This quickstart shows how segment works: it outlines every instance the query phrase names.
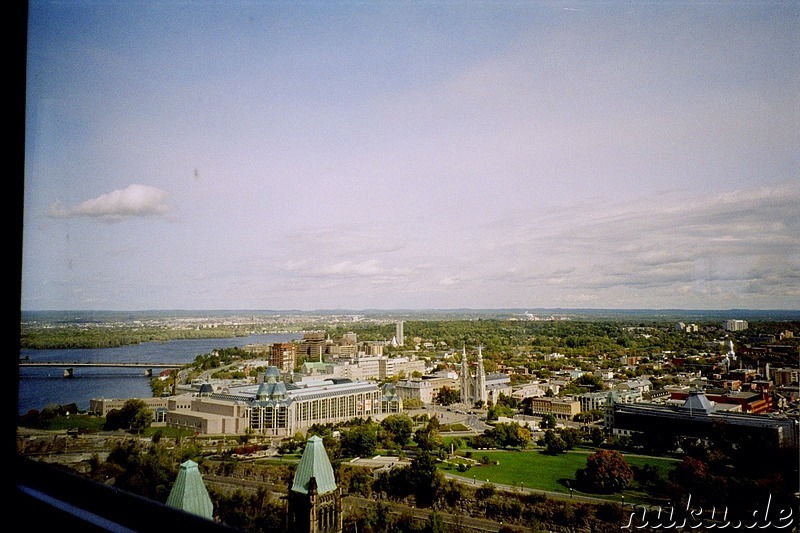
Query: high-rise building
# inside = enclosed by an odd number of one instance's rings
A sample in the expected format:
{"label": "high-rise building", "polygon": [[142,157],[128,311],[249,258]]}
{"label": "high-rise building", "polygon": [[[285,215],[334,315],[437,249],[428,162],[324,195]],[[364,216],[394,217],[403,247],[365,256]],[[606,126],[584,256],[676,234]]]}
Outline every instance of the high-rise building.
{"label": "high-rise building", "polygon": [[727,320],[723,323],[723,327],[725,331],[742,331],[747,329],[748,325],[747,321],[743,320]]}
{"label": "high-rise building", "polygon": [[404,331],[403,329],[404,325],[404,321],[398,321],[396,325],[396,333],[395,337],[398,346],[404,346]]}
{"label": "high-rise building", "polygon": [[276,367],[283,372],[290,372],[294,371],[296,363],[297,345],[293,343],[290,342],[286,343],[273,343],[271,349],[269,361],[270,366]]}
{"label": "high-rise building", "polygon": [[304,333],[303,339],[300,341],[297,353],[302,356],[307,361],[321,361],[326,350],[326,339],[324,331],[317,331],[313,332],[308,332]]}

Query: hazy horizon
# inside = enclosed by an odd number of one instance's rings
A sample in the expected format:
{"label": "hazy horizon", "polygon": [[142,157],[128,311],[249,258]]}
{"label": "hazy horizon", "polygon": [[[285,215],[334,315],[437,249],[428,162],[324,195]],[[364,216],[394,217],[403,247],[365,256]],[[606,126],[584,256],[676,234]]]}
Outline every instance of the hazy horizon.
{"label": "hazy horizon", "polygon": [[384,309],[371,308],[359,309],[342,308],[338,309],[160,309],[124,310],[21,310],[23,321],[26,315],[66,314],[129,315],[164,315],[203,316],[245,314],[258,315],[256,314],[276,315],[295,314],[302,315],[325,314],[410,316],[419,315],[507,315],[536,318],[546,314],[565,316],[583,315],[604,316],[615,315],[684,316],[688,318],[702,316],[717,318],[724,317],[728,319],[745,319],[749,317],[778,317],[782,320],[800,320],[800,310],[776,309],[678,309],[614,308],[476,308]]}

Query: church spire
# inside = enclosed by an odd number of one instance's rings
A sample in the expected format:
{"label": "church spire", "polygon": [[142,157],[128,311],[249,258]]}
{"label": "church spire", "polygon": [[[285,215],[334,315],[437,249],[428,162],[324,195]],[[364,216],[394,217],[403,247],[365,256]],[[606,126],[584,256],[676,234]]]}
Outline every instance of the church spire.
{"label": "church spire", "polygon": [[475,378],[475,391],[476,401],[481,401],[485,405],[488,398],[486,386],[486,377],[483,364],[482,347],[480,344],[478,347],[478,353],[477,370]]}
{"label": "church spire", "polygon": [[461,398],[462,402],[468,405],[472,404],[472,401],[469,388],[470,378],[465,347],[463,345],[462,350],[461,369],[459,379]]}

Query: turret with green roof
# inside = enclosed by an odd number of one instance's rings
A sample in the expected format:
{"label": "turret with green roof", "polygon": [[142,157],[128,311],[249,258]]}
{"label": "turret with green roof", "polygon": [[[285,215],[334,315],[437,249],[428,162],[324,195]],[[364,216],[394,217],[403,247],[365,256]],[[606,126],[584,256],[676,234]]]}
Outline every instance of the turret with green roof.
{"label": "turret with green roof", "polygon": [[306,495],[315,490],[317,494],[323,494],[334,491],[337,487],[332,466],[324,447],[322,438],[315,435],[308,439],[305,449],[297,468],[291,490]]}
{"label": "turret with green roof", "polygon": [[169,506],[209,519],[213,519],[213,505],[198,468],[198,464],[190,460],[181,464],[179,472],[166,503]]}
{"label": "turret with green roof", "polygon": [[296,533],[341,533],[343,526],[341,492],[336,483],[334,472],[321,438],[313,435],[308,440],[297,468],[289,492],[287,520],[287,530]]}

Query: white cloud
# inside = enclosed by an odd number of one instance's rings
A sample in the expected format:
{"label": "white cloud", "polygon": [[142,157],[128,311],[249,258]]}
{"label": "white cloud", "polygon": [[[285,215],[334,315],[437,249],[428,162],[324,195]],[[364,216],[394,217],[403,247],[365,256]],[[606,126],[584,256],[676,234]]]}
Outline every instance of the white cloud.
{"label": "white cloud", "polygon": [[[792,182],[775,186],[755,188],[716,195],[658,195],[631,203],[567,209],[559,217],[519,218],[503,224],[505,239],[487,249],[482,263],[483,277],[495,287],[504,287],[507,293],[542,295],[547,286],[557,284],[560,292],[552,292],[549,300],[541,305],[557,305],[559,298],[569,297],[569,293],[596,294],[600,306],[606,291],[629,292],[627,306],[652,305],[657,301],[669,306],[691,306],[684,295],[706,296],[714,293],[723,301],[757,295],[796,300],[798,291],[793,285],[800,274],[800,218],[796,215],[800,201],[800,183]],[[501,234],[498,228],[486,228],[487,233]]]}
{"label": "white cloud", "polygon": [[148,185],[133,184],[124,189],[118,190],[90,199],[71,207],[62,207],[58,201],[49,208],[47,213],[50,218],[69,218],[84,217],[93,218],[108,222],[114,222],[131,218],[158,216],[166,214],[171,210],[168,200],[169,195],[167,191]]}

